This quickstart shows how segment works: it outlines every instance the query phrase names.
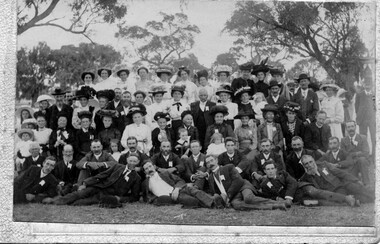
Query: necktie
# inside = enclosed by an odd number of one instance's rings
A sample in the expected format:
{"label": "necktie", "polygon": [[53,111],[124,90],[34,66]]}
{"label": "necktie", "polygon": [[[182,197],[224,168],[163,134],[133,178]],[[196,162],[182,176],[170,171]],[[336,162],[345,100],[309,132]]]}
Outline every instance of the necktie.
{"label": "necktie", "polygon": [[180,105],[181,106],[183,105],[179,102],[175,103],[174,102],[173,106],[176,105],[177,107],[177,111],[181,110],[180,109]]}
{"label": "necktie", "polygon": [[213,173],[217,181],[220,183],[219,169],[218,171]]}

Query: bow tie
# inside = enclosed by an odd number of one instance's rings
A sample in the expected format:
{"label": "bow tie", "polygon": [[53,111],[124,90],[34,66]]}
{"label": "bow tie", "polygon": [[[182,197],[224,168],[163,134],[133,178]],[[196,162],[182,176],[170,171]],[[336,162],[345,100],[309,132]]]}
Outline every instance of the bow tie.
{"label": "bow tie", "polygon": [[176,104],[177,107],[178,112],[180,110],[180,106],[181,106],[183,105],[179,102],[175,103],[171,106],[175,106]]}

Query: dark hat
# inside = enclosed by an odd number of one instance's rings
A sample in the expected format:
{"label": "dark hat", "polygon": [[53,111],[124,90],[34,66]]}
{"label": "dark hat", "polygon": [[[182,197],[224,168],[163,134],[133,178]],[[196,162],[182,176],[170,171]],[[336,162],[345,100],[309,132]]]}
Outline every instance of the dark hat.
{"label": "dark hat", "polygon": [[54,95],[62,95],[66,94],[66,91],[64,91],[60,88],[57,88],[53,91],[55,92],[51,94]]}
{"label": "dark hat", "polygon": [[161,112],[157,112],[154,116],[154,120],[157,121],[162,118],[166,119],[166,121],[170,121],[170,119],[171,119],[169,114],[167,113]]}
{"label": "dark hat", "polygon": [[234,94],[234,97],[239,97],[244,93],[249,93],[247,94],[252,95],[252,91],[250,87],[246,86],[248,87],[242,87],[236,90]]}
{"label": "dark hat", "polygon": [[182,86],[174,85],[171,87],[171,96],[173,96],[173,92],[175,91],[179,91],[182,95],[183,97],[185,90],[186,86]]}
{"label": "dark hat", "polygon": [[[319,84],[315,82],[310,82],[308,86],[308,88],[310,88],[315,92],[320,90]],[[339,87],[334,89],[336,89],[336,91],[339,90]]]}
{"label": "dark hat", "polygon": [[242,70],[247,70],[251,71],[254,65],[254,63],[252,62],[249,62],[239,65],[239,69]]}
{"label": "dark hat", "polygon": [[142,68],[143,69],[148,73],[149,73],[149,71],[146,67],[142,66],[137,69],[137,74],[139,74],[139,72]]}
{"label": "dark hat", "polygon": [[136,95],[140,94],[143,95],[143,96],[145,100],[146,94],[144,91],[139,90],[137,91],[133,94],[136,98]]}
{"label": "dark hat", "polygon": [[112,72],[112,70],[108,68],[102,67],[103,68],[99,68],[97,72],[99,76],[101,76],[101,72],[104,70],[106,70],[108,74],[108,76],[111,76]]}
{"label": "dark hat", "polygon": [[298,112],[300,110],[300,106],[299,104],[294,102],[289,101],[285,103],[283,108],[285,108],[283,109],[287,111]]}
{"label": "dark hat", "polygon": [[161,85],[156,85],[151,87],[151,91],[148,92],[151,93],[154,97],[157,94],[163,94],[167,92],[165,89],[165,86]]}
{"label": "dark hat", "polygon": [[260,110],[264,113],[265,113],[269,111],[276,113],[278,113],[278,106],[275,104],[267,104],[264,106],[265,107]]}
{"label": "dark hat", "polygon": [[284,85],[282,84],[277,82],[276,80],[272,79],[269,83],[269,88],[268,89],[272,88],[274,86],[278,86],[280,88]]}
{"label": "dark hat", "polygon": [[76,91],[75,97],[77,98],[75,99],[81,99],[79,98],[84,97],[88,99],[90,98],[90,95],[86,91],[81,89],[81,90]]}
{"label": "dark hat", "polygon": [[96,97],[96,90],[93,88],[89,86],[82,86],[80,90],[84,92],[83,93],[89,94],[87,95],[91,98],[93,98],[95,95]]}
{"label": "dark hat", "polygon": [[259,72],[263,72],[264,74],[268,72],[269,71],[269,67],[265,65],[259,64],[261,65],[255,65],[253,66],[251,74],[255,75],[256,77]]}
{"label": "dark hat", "polygon": [[38,117],[44,117],[46,121],[46,113],[44,113],[41,111],[36,111],[33,115],[33,116],[36,120]]}
{"label": "dark hat", "polygon": [[87,74],[91,75],[93,81],[95,78],[95,74],[93,72],[89,71],[86,71],[82,73],[81,76],[81,78],[84,82],[84,79]]}
{"label": "dark hat", "polygon": [[114,90],[110,90],[111,89],[107,90],[101,90],[96,93],[96,97],[98,100],[102,97],[107,98],[109,102],[110,101],[111,101],[115,98],[115,94]]}
{"label": "dark hat", "polygon": [[132,106],[131,106],[129,111],[127,115],[127,117],[131,117],[136,113],[141,113],[144,117],[147,113],[146,108],[143,104],[136,104]]}
{"label": "dark hat", "polygon": [[217,90],[215,94],[219,96],[220,93],[227,93],[231,95],[233,95],[233,91],[231,90],[231,86],[229,85],[222,85],[218,88],[217,89]]}
{"label": "dark hat", "polygon": [[88,119],[92,119],[92,113],[89,111],[80,111],[78,114],[79,119],[88,118]]}
{"label": "dark hat", "polygon": [[169,76],[172,75],[173,71],[173,68],[170,66],[166,65],[162,65],[158,67],[155,72],[156,72],[156,73],[159,78],[161,74],[165,73],[169,75]]}
{"label": "dark hat", "polygon": [[186,110],[182,112],[181,115],[181,120],[183,120],[186,115],[192,115],[192,114],[190,110]]}
{"label": "dark hat", "polygon": [[206,70],[201,70],[197,72],[197,77],[198,81],[201,77],[206,77],[204,78],[208,79],[208,71]]}
{"label": "dark hat", "polygon": [[310,77],[306,74],[302,73],[302,75],[301,73],[297,79],[294,79],[298,82],[300,82],[300,80],[304,79],[308,79],[310,82]]}
{"label": "dark hat", "polygon": [[235,115],[234,119],[240,119],[245,116],[248,116],[250,120],[251,119],[255,119],[255,113],[253,112],[254,113],[243,111],[245,110],[240,110],[236,116]]}
{"label": "dark hat", "polygon": [[[341,88],[335,84],[329,83],[325,83],[327,84],[323,84],[320,88],[323,90],[325,90],[327,88],[331,88],[335,90],[336,91],[337,91]],[[311,82],[309,85],[309,88],[311,88],[310,86]]]}
{"label": "dark hat", "polygon": [[285,70],[278,68],[270,68],[269,71],[272,76],[275,75],[283,75],[285,71]]}
{"label": "dark hat", "polygon": [[117,112],[116,110],[112,110],[102,109],[98,111],[97,114],[101,117],[107,117],[116,118],[117,116]]}
{"label": "dark hat", "polygon": [[126,72],[127,75],[131,74],[130,73],[129,69],[125,68],[121,68],[123,69],[118,70],[116,73],[119,78],[120,76],[120,75],[122,72]]}
{"label": "dark hat", "polygon": [[226,106],[222,105],[216,105],[212,107],[210,111],[210,115],[212,116],[216,116],[214,115],[218,113],[223,113],[224,116],[228,115],[228,108]]}

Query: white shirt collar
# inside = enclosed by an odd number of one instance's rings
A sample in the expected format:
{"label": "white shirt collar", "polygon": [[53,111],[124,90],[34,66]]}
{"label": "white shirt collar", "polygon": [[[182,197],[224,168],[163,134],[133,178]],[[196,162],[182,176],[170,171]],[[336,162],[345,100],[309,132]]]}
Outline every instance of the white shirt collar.
{"label": "white shirt collar", "polygon": [[39,155],[36,157],[34,157],[32,156],[33,161],[37,161],[39,157]]}
{"label": "white shirt collar", "polygon": [[229,154],[227,151],[227,155],[231,158],[234,157],[234,152],[233,154]]}
{"label": "white shirt collar", "polygon": [[214,173],[215,173],[219,170],[219,166],[218,166],[213,170],[211,171]]}
{"label": "white shirt collar", "polygon": [[40,178],[42,178],[46,176],[48,175],[44,173],[42,169],[41,168]]}
{"label": "white shirt collar", "polygon": [[170,154],[166,156],[164,155],[162,155],[166,161],[169,159]]}

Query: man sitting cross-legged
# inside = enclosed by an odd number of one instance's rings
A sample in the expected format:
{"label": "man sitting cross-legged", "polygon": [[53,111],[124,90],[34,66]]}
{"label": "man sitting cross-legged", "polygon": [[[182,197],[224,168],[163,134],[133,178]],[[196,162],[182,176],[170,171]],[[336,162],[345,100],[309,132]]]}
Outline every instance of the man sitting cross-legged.
{"label": "man sitting cross-legged", "polygon": [[297,182],[288,172],[281,170],[277,170],[277,164],[275,164],[273,160],[268,160],[263,166],[266,177],[262,177],[260,185],[261,189],[261,196],[275,200],[280,201],[284,201],[285,199],[285,203],[288,207],[294,203],[298,203],[310,198],[320,200],[322,205],[341,204],[345,204],[353,206],[355,203],[355,199],[351,196],[346,196],[339,193],[317,189],[310,183],[306,182]]}
{"label": "man sitting cross-legged", "polygon": [[127,165],[116,164],[107,170],[84,180],[83,183],[76,192],[71,193],[54,200],[53,203],[59,205],[69,204],[73,203],[73,205],[87,205],[99,203],[102,199],[102,197],[110,196],[114,196],[119,204],[123,202],[134,202],[139,200],[140,194],[141,178],[135,170],[135,166],[139,163],[139,155],[135,153],[131,153],[127,159]]}
{"label": "man sitting cross-legged", "polygon": [[312,156],[308,155],[304,155],[301,159],[302,164],[305,169],[305,174],[299,180],[310,183],[316,188],[342,194],[341,195],[343,201],[345,195],[350,194],[354,195],[356,199],[360,200],[360,202],[374,202],[374,193],[373,193],[365,187],[361,183],[358,178],[346,172],[335,167],[331,167],[331,165],[324,162],[320,162],[317,164]]}
{"label": "man sitting cross-legged", "polygon": [[143,197],[144,201],[150,203],[157,205],[181,203],[184,206],[193,208],[198,207],[205,207],[210,208],[214,207],[219,208],[223,207],[222,202],[222,198],[217,193],[212,196],[198,189],[188,185],[178,176],[168,171],[162,171],[160,172],[156,171],[156,166],[151,161],[147,161],[143,164],[143,168],[146,174],[146,180],[142,183]]}
{"label": "man sitting cross-legged", "polygon": [[208,179],[209,189],[211,194],[220,193],[224,203],[227,207],[231,205],[235,210],[250,210],[254,209],[259,210],[269,210],[278,208],[279,209],[285,210],[286,208],[284,203],[280,203],[273,200],[255,196],[256,191],[252,184],[242,178],[234,165],[230,164],[223,166],[219,166],[217,156],[211,155],[206,155],[206,166],[209,170],[209,175]]}

